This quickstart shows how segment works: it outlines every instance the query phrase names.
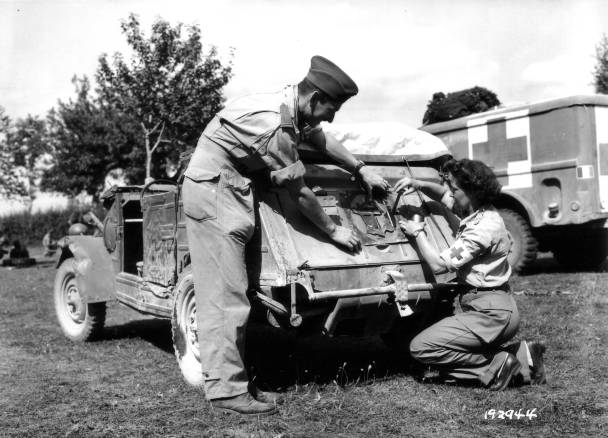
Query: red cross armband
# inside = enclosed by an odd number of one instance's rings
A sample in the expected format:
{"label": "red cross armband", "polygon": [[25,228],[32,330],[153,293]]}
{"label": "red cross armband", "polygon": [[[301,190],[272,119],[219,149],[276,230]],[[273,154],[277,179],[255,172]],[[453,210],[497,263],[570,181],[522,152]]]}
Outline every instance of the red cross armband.
{"label": "red cross armband", "polygon": [[453,245],[449,248],[440,253],[440,257],[444,260],[449,271],[455,271],[464,265],[469,262],[474,258],[473,254],[467,249],[462,240],[456,240]]}

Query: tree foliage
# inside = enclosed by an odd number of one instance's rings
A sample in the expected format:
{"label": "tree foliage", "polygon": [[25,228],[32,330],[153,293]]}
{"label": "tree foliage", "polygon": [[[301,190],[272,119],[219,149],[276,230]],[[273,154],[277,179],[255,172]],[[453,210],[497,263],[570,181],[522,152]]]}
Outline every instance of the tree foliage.
{"label": "tree foliage", "polygon": [[172,28],[169,22],[159,19],[153,23],[150,36],[144,35],[136,15],[131,15],[120,25],[131,49],[130,58],[116,52],[111,59],[105,54],[100,55],[94,88],[86,77],[73,79],[76,97],[65,102],[60,101],[46,118],[52,167],[43,172],[42,188],[74,195],[85,192],[96,196],[103,190],[105,179],[109,172],[120,169],[129,184],[142,184],[146,177],[165,177],[176,164],[180,153],[194,147],[200,134],[208,122],[222,107],[223,97],[222,92],[231,75],[231,66],[222,64],[214,47],[203,48],[200,29],[194,26],[184,28],[181,23]]}
{"label": "tree foliage", "polygon": [[[222,107],[222,90],[231,77],[231,65],[224,66],[220,61],[215,47],[209,46],[204,54],[200,29],[195,26],[186,27],[186,35],[182,38],[182,31],[184,27],[181,23],[173,28],[166,20],[158,19],[153,23],[150,36],[146,37],[136,16],[132,14],[120,25],[132,50],[132,57],[127,61],[121,53],[115,53],[111,62],[105,54],[100,57],[97,75],[98,91],[101,101],[125,117],[130,117],[140,133],[134,147],[140,149],[146,161],[132,164],[146,168],[146,178],[166,175],[168,166],[176,163],[180,153],[194,146],[204,127]],[[139,180],[139,174],[127,168],[130,178]]]}
{"label": "tree foliage", "polygon": [[5,113],[4,108],[0,106],[0,196],[5,197],[12,197],[25,195],[27,193],[25,185],[20,180],[15,169],[14,161],[9,139],[11,131],[11,120]]}
{"label": "tree foliage", "polygon": [[17,120],[10,132],[8,138],[9,149],[11,156],[14,171],[18,174],[20,179],[31,196],[39,183],[45,169],[50,166],[50,154],[51,150],[46,121],[36,116],[28,115],[27,117]]}
{"label": "tree foliage", "polygon": [[48,118],[48,124],[50,143],[50,152],[53,158],[51,167],[43,173],[41,188],[54,190],[74,196],[84,191],[92,195],[98,195],[103,188],[105,178],[108,172],[114,169],[131,166],[142,157],[134,156],[133,145],[136,141],[134,133],[136,129],[131,120],[116,113],[98,99],[91,96],[89,80],[85,77],[81,78],[73,77],[76,93],[76,99],[58,103],[57,108],[50,111]]}
{"label": "tree foliage", "polygon": [[596,47],[596,60],[597,62],[593,73],[595,90],[597,93],[608,94],[608,36],[604,34]]}
{"label": "tree foliage", "polygon": [[489,110],[493,107],[500,105],[500,102],[495,93],[483,87],[476,86],[471,88],[459,91],[449,93],[446,95],[442,92],[434,93],[432,100],[428,104],[423,119],[423,125],[446,121]]}

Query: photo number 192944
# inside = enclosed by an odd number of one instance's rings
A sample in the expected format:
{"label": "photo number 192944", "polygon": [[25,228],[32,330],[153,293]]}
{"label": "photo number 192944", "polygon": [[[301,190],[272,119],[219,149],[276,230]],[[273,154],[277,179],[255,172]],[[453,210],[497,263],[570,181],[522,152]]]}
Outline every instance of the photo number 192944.
{"label": "photo number 192944", "polygon": [[531,409],[527,409],[524,414],[523,409],[518,409],[517,411],[513,409],[503,410],[490,409],[484,412],[484,419],[489,420],[499,419],[504,420],[520,420],[524,419],[532,420],[537,418],[536,408]]}

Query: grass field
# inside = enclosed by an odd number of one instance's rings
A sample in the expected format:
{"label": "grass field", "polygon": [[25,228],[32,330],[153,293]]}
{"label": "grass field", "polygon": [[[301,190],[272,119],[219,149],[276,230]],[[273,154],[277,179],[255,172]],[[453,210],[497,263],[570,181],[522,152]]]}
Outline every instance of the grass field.
{"label": "grass field", "polygon": [[[110,304],[104,339],[93,343],[75,344],[64,338],[55,319],[52,301],[54,266],[50,263],[24,269],[0,269],[0,436],[81,437],[189,437],[200,436],[309,437],[340,436],[485,437],[608,436],[608,273],[565,273],[549,258],[540,260],[535,273],[511,280],[523,321],[519,336],[543,340],[549,348],[546,356],[549,382],[545,386],[525,387],[494,394],[484,389],[420,383],[407,373],[408,367],[377,339],[296,339],[260,328],[251,329],[249,348],[252,366],[259,382],[283,390],[287,400],[278,415],[254,420],[213,412],[200,390],[192,389],[183,382],[172,352],[169,323],[165,321],[147,318],[117,304]],[[536,418],[485,419],[483,414],[489,409],[533,411]]]}

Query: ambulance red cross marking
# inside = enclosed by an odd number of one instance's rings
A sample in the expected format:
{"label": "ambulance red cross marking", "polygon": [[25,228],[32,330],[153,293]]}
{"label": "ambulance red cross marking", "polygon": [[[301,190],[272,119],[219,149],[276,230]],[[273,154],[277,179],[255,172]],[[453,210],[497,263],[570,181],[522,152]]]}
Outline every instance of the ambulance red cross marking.
{"label": "ambulance red cross marking", "polygon": [[450,257],[457,260],[462,260],[463,258],[461,254],[465,251],[464,250],[462,247],[458,247],[458,248],[453,247],[450,251]]}
{"label": "ambulance red cross marking", "polygon": [[488,141],[486,142],[472,144],[472,155],[471,159],[477,159],[483,161],[487,160],[493,163],[493,169],[506,169],[508,162],[520,161],[528,159],[527,148],[527,140],[526,136],[506,138],[506,119],[493,120],[487,123],[487,131]]}

